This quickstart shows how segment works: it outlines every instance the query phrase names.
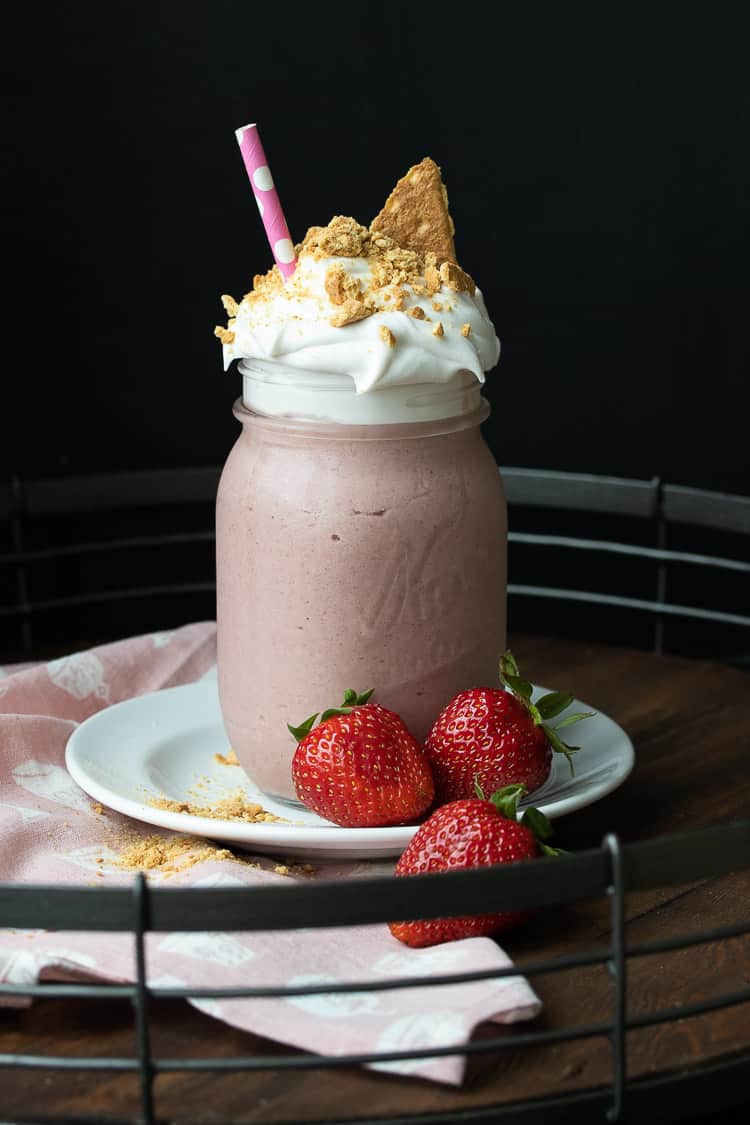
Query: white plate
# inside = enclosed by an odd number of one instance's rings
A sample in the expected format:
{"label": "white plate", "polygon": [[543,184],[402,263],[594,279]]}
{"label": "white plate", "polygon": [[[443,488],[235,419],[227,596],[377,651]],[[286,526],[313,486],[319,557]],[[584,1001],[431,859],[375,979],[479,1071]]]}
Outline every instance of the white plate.
{"label": "white plate", "polygon": [[[117,811],[156,826],[228,842],[251,851],[308,858],[371,859],[400,855],[417,827],[413,826],[349,829],[336,826],[307,811],[266,798],[239,767],[219,764],[213,755],[228,752],[215,679],[162,690],[113,705],[84,721],[71,735],[66,748],[66,765],[72,777],[90,797]],[[599,800],[622,783],[634,765],[633,745],[623,730],[609,717],[599,713],[573,729],[581,750],[575,756],[575,776],[571,777],[567,762],[555,754],[551,775],[529,800],[552,819]],[[156,797],[208,805],[242,786],[250,802],[255,800],[289,822],[250,823],[189,815],[152,807],[148,801]],[[576,710],[595,710],[577,700]]]}

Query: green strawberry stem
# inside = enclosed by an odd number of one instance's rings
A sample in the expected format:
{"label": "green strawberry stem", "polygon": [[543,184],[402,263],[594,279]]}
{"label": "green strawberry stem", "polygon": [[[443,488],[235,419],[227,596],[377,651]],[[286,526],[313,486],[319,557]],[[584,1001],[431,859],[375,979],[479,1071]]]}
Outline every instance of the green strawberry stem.
{"label": "green strawberry stem", "polygon": [[[360,694],[352,689],[346,689],[342,706],[337,708],[329,708],[320,715],[320,723],[334,716],[350,714],[354,707],[361,706],[368,702],[375,689],[371,689]],[[288,723],[287,728],[295,739],[299,742],[310,733],[318,717],[317,712],[303,721],[300,725],[296,726]]]}
{"label": "green strawberry stem", "polygon": [[[552,856],[563,854],[563,850],[552,847],[546,842],[554,835],[554,830],[548,818],[538,808],[530,807],[525,809],[520,819],[521,823],[531,830],[536,838],[538,846],[543,855]],[[501,815],[512,820],[518,820],[518,803],[528,792],[524,784],[514,784],[495,791],[489,799]],[[477,775],[475,777],[474,786],[477,797],[482,800],[486,799]]]}
{"label": "green strawberry stem", "polygon": [[555,728],[548,726],[548,720],[555,718],[570,706],[573,701],[573,696],[557,691],[548,693],[532,703],[533,685],[520,676],[518,666],[511,651],[507,650],[500,659],[499,676],[501,682],[526,709],[536,725],[541,727],[553,751],[563,754],[567,759],[572,777],[575,771],[572,754],[580,750],[579,746],[570,745],[563,741],[557,732],[573,724],[594,716],[594,712],[577,713],[566,717]]}

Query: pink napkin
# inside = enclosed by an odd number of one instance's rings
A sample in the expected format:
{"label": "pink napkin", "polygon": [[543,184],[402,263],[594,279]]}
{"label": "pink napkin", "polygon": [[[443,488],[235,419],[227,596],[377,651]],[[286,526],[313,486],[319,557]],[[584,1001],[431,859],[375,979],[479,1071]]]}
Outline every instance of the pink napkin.
{"label": "pink napkin", "polygon": [[[0,668],[0,881],[108,885],[127,884],[133,876],[112,864],[107,838],[124,827],[148,837],[160,831],[109,811],[102,813],[69,776],[64,765],[65,744],[76,724],[106,706],[137,695],[211,675],[215,665],[215,624],[202,623],[111,644],[42,664]],[[448,973],[512,965],[506,954],[489,938],[474,938],[416,951],[394,940],[385,924],[355,928],[246,933],[149,934],[147,938],[148,981],[152,986],[175,987],[320,983]],[[467,984],[374,993],[325,994],[284,999],[194,1000],[196,1008],[232,1025],[303,1049],[332,1055],[464,1044],[483,1019],[505,1024],[537,1016],[541,1003],[524,979],[518,976]],[[123,982],[133,979],[133,944],[131,935],[0,930],[0,980],[30,984],[40,979],[88,979]],[[290,885],[291,877],[273,872],[275,860],[258,856],[258,868],[229,859],[207,860],[169,878],[166,886]],[[463,1055],[374,1064],[377,1069],[459,1084],[466,1064]],[[353,877],[392,871],[393,864],[324,865],[317,862],[314,878]],[[148,872],[152,884],[162,882],[164,874]]]}

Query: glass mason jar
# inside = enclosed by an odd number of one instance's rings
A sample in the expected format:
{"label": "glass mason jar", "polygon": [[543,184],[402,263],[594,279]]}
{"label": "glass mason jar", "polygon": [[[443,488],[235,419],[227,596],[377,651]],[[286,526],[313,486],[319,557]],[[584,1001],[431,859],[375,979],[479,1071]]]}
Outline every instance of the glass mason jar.
{"label": "glass mason jar", "polygon": [[[506,509],[500,474],[478,428],[490,411],[477,386],[464,385],[458,400],[432,387],[415,398],[415,388],[399,388],[395,409],[385,406],[386,421],[352,423],[276,416],[247,407],[248,398],[270,410],[268,383],[259,383],[249,395],[246,372],[244,402],[234,407],[243,429],[224,467],[217,498],[217,610],[219,694],[228,738],[246,772],[270,796],[295,802],[290,766],[296,743],[286,727],[341,702],[345,688],[375,689],[373,699],[400,714],[413,734],[422,741],[441,708],[461,689],[496,684],[498,659],[505,646],[506,564]],[[450,407],[453,416],[432,418]]]}

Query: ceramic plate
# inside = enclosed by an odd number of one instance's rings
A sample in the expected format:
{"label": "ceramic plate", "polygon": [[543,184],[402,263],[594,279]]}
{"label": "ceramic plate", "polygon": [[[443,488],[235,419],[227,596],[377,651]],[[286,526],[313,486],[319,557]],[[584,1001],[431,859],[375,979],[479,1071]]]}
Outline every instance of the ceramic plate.
{"label": "ceramic plate", "polygon": [[[338,827],[303,809],[297,809],[264,796],[240,768],[219,763],[214,755],[228,753],[228,743],[222,722],[215,678],[167,689],[116,704],[88,718],[73,732],[66,747],[66,763],[70,774],[86,793],[106,806],[151,825],[220,840],[251,851],[304,858],[373,859],[400,855],[416,827],[349,829]],[[555,755],[550,779],[533,794],[533,803],[552,819],[594,803],[620,785],[633,767],[634,755],[631,740],[615,722],[602,713],[571,729],[582,749],[576,754],[574,778],[561,755]],[[241,786],[249,800],[286,819],[282,822],[250,823],[183,814],[153,807],[149,802],[159,797],[206,806],[235,792]],[[596,710],[588,704],[576,701],[575,710]]]}

